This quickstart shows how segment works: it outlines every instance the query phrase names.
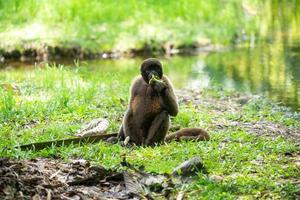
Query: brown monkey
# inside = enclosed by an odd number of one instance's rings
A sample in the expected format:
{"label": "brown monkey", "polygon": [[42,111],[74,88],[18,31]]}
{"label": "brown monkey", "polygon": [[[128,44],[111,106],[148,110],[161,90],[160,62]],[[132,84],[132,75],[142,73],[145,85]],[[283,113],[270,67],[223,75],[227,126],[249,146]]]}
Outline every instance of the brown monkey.
{"label": "brown monkey", "polygon": [[169,115],[176,116],[178,112],[178,105],[176,97],[174,93],[172,85],[167,76],[163,75],[162,63],[158,60],[153,58],[149,58],[144,61],[140,67],[141,75],[134,80],[131,87],[131,95],[129,105],[124,117],[122,125],[119,132],[118,136],[122,141],[129,135],[130,142],[139,145],[151,145],[165,141],[185,139],[208,140],[210,136],[204,130],[197,128],[185,128],[167,136],[166,137],[170,124]]}

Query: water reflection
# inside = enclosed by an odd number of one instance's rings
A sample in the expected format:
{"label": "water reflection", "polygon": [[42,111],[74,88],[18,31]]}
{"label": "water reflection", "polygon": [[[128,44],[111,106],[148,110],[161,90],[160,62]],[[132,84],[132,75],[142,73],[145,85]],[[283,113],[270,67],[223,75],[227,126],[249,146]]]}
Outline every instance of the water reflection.
{"label": "water reflection", "polygon": [[284,49],[273,45],[264,45],[253,49],[235,50],[228,52],[209,55],[205,60],[206,64],[205,71],[218,83],[228,86],[228,79],[231,79],[232,87],[238,90],[248,90],[254,93],[261,93],[279,102],[283,102],[287,105],[299,110],[300,77],[300,51],[293,51],[289,48]]}

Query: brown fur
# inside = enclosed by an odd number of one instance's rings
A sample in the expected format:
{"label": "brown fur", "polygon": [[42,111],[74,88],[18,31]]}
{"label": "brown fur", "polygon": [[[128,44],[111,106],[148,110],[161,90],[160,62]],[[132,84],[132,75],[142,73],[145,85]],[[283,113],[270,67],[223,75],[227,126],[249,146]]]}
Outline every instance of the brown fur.
{"label": "brown fur", "polygon": [[[128,136],[130,137],[130,142],[139,145],[151,145],[165,141],[186,139],[205,140],[209,140],[209,135],[203,130],[198,128],[184,129],[178,131],[166,137],[169,127],[169,115],[176,116],[178,112],[178,106],[176,97],[171,83],[167,77],[163,75],[161,63],[156,59],[146,59],[141,66],[141,75],[134,80],[131,87],[131,95],[129,105],[124,117],[122,125],[119,132],[118,137],[123,140]],[[163,82],[156,82],[152,84],[149,84],[149,77],[151,77],[151,73],[154,73],[160,77]]]}

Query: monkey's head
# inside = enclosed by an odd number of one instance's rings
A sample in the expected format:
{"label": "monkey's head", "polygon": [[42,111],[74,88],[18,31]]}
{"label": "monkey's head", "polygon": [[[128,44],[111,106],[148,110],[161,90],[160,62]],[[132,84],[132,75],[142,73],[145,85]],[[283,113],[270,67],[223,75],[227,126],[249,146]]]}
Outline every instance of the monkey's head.
{"label": "monkey's head", "polygon": [[157,59],[153,58],[149,58],[149,59],[144,60],[142,64],[141,65],[141,69],[140,67],[141,74],[146,83],[150,83],[149,82],[152,77],[152,75],[158,76],[161,79],[163,75],[163,71],[161,62]]}

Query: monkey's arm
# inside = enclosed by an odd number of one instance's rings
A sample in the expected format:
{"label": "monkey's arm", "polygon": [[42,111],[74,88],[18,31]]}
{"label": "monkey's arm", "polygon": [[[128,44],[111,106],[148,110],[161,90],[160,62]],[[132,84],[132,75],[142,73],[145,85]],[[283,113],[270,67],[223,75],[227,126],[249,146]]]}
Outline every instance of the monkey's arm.
{"label": "monkey's arm", "polygon": [[142,78],[136,77],[134,81],[133,81],[131,85],[130,98],[130,102],[123,118],[122,124],[120,128],[118,133],[118,137],[120,140],[124,140],[125,138],[125,132],[126,124],[128,123],[129,117],[132,113],[132,103],[134,99],[139,91],[137,90],[139,85],[140,85],[141,79]]}
{"label": "monkey's arm", "polygon": [[177,99],[174,93],[172,84],[166,76],[163,76],[162,80],[166,86],[160,93],[160,98],[164,109],[166,109],[171,116],[176,116],[178,113],[178,106]]}

